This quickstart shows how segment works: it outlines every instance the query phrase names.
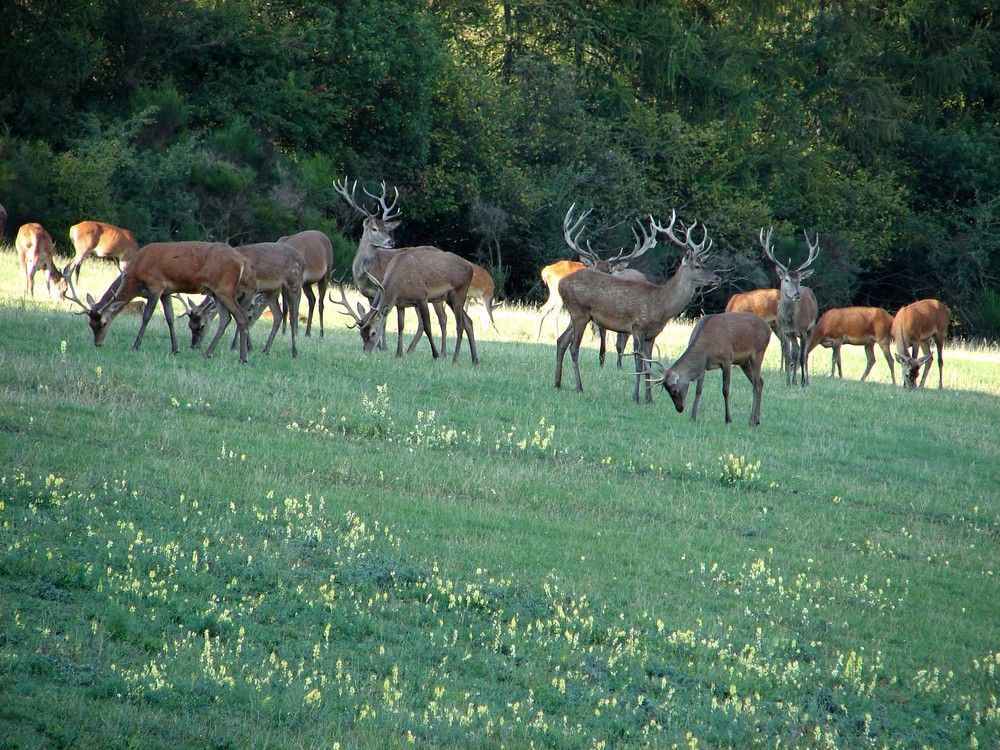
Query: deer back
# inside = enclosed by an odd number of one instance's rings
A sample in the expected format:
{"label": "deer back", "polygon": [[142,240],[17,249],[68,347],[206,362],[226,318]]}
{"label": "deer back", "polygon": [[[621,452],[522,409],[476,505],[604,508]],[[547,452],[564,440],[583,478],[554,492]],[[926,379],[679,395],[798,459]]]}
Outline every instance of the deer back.
{"label": "deer back", "polygon": [[780,295],[780,289],[766,288],[768,289],[758,289],[732,295],[726,305],[725,312],[750,312],[756,314],[769,323],[776,319]]}
{"label": "deer back", "polygon": [[84,221],[70,227],[70,237],[76,252],[76,259],[81,259],[91,252],[99,257],[114,257],[126,263],[138,252],[138,246],[133,233],[129,230],[102,222],[92,221]]}
{"label": "deer back", "polygon": [[894,318],[891,331],[893,337],[896,342],[897,350],[903,351],[914,344],[933,338],[942,337],[946,334],[948,322],[950,318],[950,309],[938,300],[934,299],[925,299],[911,304],[900,309]]}
{"label": "deer back", "polygon": [[449,292],[462,290],[466,295],[473,276],[473,265],[459,256],[429,246],[401,250],[389,263],[382,281],[383,293],[372,305],[383,311],[398,305],[405,306],[444,298]]}
{"label": "deer back", "polygon": [[257,279],[256,290],[260,292],[276,292],[287,286],[298,289],[302,284],[305,261],[300,252],[290,245],[279,242],[265,242],[239,246],[234,249],[249,260]]}
{"label": "deer back", "polygon": [[285,243],[299,251],[305,262],[303,274],[303,283],[310,284],[329,276],[333,269],[333,253],[332,244],[328,236],[319,230],[306,230],[295,234],[279,238],[278,242]]}

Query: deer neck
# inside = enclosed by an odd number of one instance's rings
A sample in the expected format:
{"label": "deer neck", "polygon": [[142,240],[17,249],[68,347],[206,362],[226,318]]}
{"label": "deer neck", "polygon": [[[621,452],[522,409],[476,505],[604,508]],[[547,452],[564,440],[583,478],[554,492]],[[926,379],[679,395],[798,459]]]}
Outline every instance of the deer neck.
{"label": "deer neck", "polygon": [[687,271],[687,267],[683,263],[670,279],[658,288],[657,294],[658,306],[662,314],[664,321],[679,314],[693,298],[696,286],[693,279]]}

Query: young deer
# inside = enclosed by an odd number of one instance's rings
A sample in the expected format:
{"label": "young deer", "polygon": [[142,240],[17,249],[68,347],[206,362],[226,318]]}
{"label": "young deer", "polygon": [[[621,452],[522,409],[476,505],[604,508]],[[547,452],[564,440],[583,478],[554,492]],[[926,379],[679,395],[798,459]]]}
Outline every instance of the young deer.
{"label": "young deer", "polygon": [[670,395],[677,411],[682,414],[689,385],[694,380],[697,384],[690,417],[695,421],[707,371],[722,369],[722,387],[726,424],[731,422],[729,399],[732,365],[739,365],[753,385],[753,400],[749,422],[751,426],[759,425],[762,394],[764,382],[760,372],[772,330],[758,315],[740,312],[703,316],[695,326],[685,351],[669,369],[664,369],[662,363],[656,362],[663,374],[658,381]]}
{"label": "young deer", "polygon": [[21,226],[15,240],[21,268],[25,278],[26,292],[34,299],[34,277],[38,270],[45,269],[46,275],[46,286],[51,296],[58,300],[64,297],[68,288],[63,274],[58,271],[54,262],[54,243],[48,231],[40,223],[28,223]]}
{"label": "young deer", "polygon": [[566,350],[570,350],[576,381],[576,391],[583,391],[579,367],[579,348],[588,323],[594,322],[599,328],[632,335],[636,354],[636,375],[633,401],[638,403],[642,377],[646,375],[646,403],[652,403],[651,375],[645,362],[651,359],[653,343],[669,319],[680,313],[690,301],[698,288],[719,283],[719,277],[703,265],[711,247],[706,233],[700,244],[696,244],[690,236],[697,222],[687,229],[685,239],[678,238],[673,230],[677,218],[674,211],[669,226],[664,228],[651,219],[652,228],[667,235],[675,244],[688,248],[677,271],[665,284],[659,285],[646,281],[625,279],[591,269],[581,269],[559,282],[559,292],[571,317],[570,324],[557,340],[555,387],[561,387],[562,366]]}
{"label": "young deer", "polygon": [[[939,389],[943,387],[943,358],[942,353],[951,312],[949,308],[936,299],[925,299],[901,308],[897,313],[892,323],[891,334],[896,346],[896,360],[902,365],[904,385],[907,390],[916,389],[916,380],[921,367],[927,365],[919,386],[924,388],[930,369],[929,363],[934,359],[931,353],[930,340],[934,340],[936,344],[939,375]],[[922,348],[925,356],[917,358],[918,352]]]}
{"label": "young deer", "polygon": [[121,271],[139,250],[133,233],[129,230],[102,222],[85,221],[72,226],[69,233],[75,249],[75,257],[65,268],[64,275],[68,276],[74,273],[78,282],[80,267],[85,258],[92,254],[101,258],[112,258],[116,263]]}
{"label": "young deer", "polygon": [[416,307],[419,319],[419,327],[409,350],[413,349],[422,334],[426,332],[434,359],[439,356],[430,328],[429,301],[445,299],[458,322],[457,340],[453,361],[457,361],[460,354],[463,332],[467,333],[473,364],[479,363],[471,320],[464,310],[473,273],[473,264],[454,254],[434,249],[416,249],[398,254],[389,265],[382,281],[372,280],[380,289],[368,311],[364,311],[359,303],[357,315],[347,301],[343,286],[339,285],[343,301],[339,302],[354,319],[363,341],[363,350],[366,355],[372,353],[384,331],[386,317],[391,308]]}
{"label": "young deer", "polygon": [[842,379],[841,346],[845,344],[864,346],[867,360],[867,366],[860,380],[865,382],[876,361],[873,347],[877,344],[882,351],[890,370],[893,385],[896,383],[893,359],[890,351],[892,316],[882,308],[874,307],[831,308],[822,315],[812,333],[809,347],[810,353],[818,344],[832,349],[831,378],[835,371]]}
{"label": "young deer", "polygon": [[781,345],[781,357],[780,366],[782,370],[786,370],[788,355],[788,342],[777,321],[778,306],[780,299],[780,289],[758,289],[733,294],[728,301],[724,312],[750,312],[756,314],[768,323]]}
{"label": "young deer", "polygon": [[170,336],[172,353],[177,354],[179,350],[174,329],[174,316],[171,296],[178,293],[212,294],[219,306],[219,327],[204,356],[211,356],[231,317],[235,319],[240,338],[240,363],[246,362],[248,345],[248,319],[239,301],[253,295],[257,283],[252,267],[246,258],[224,243],[196,242],[157,242],[146,246],[134,256],[129,266],[108,289],[100,301],[96,302],[87,294],[87,304],[79,300],[67,275],[70,288],[67,298],[79,305],[88,316],[96,347],[102,346],[112,322],[133,298],[140,296],[147,298],[138,334],[132,349],[139,350],[147,325],[159,301],[162,305]]}
{"label": "young deer", "polygon": [[810,338],[816,322],[818,307],[815,295],[810,288],[801,285],[813,272],[809,267],[819,254],[818,234],[814,242],[810,241],[808,234],[804,232],[809,254],[807,260],[794,271],[789,270],[790,264],[783,264],[775,259],[773,249],[773,229],[768,230],[766,238],[762,227],[759,237],[766,256],[773,262],[780,281],[780,298],[777,311],[778,325],[788,342],[789,351],[786,366],[786,385],[796,385],[798,371],[801,370],[803,387],[809,386],[808,359]]}

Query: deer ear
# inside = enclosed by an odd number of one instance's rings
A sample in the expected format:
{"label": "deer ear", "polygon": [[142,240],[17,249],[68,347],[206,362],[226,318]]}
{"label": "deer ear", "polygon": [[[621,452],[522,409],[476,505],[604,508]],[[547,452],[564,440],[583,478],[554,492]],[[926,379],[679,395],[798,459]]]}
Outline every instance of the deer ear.
{"label": "deer ear", "polygon": [[356,304],[359,315],[364,316],[365,312],[363,305],[359,302]]}
{"label": "deer ear", "polygon": [[799,276],[800,280],[804,280],[812,275],[814,269],[809,268],[800,272]]}
{"label": "deer ear", "polygon": [[397,220],[393,221],[385,222],[383,224],[384,229],[388,232],[392,232],[400,226],[402,220]]}
{"label": "deer ear", "polygon": [[903,365],[907,365],[908,363],[908,359],[904,357],[897,353],[896,352],[895,357],[898,362]]}

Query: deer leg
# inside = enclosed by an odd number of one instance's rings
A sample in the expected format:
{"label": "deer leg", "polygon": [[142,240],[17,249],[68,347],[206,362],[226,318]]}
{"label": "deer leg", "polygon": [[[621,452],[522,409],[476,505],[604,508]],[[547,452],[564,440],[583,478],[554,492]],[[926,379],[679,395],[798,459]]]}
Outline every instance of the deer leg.
{"label": "deer leg", "polygon": [[[311,334],[311,327],[316,301],[316,296],[312,289],[312,284],[304,284],[302,288],[302,292],[306,297],[308,305],[308,312],[306,326],[304,335],[308,338]],[[322,293],[321,291],[320,302],[322,304]],[[320,335],[322,338],[322,333]]]}
{"label": "deer leg", "polygon": [[539,341],[543,325],[548,316],[555,310],[556,312],[556,325],[558,328],[558,311],[561,306],[561,297],[551,292],[549,297],[541,309],[538,326],[536,333],[535,342]]}
{"label": "deer leg", "polygon": [[691,412],[691,416],[692,422],[696,420],[697,411],[703,390],[706,373],[702,372],[701,376],[696,381],[696,389]]}
{"label": "deer leg", "polygon": [[867,362],[867,366],[861,378],[862,382],[866,380],[876,361],[874,350],[874,343],[869,343],[864,346]]}
{"label": "deer leg", "polygon": [[[160,298],[154,295],[149,297],[143,311],[140,327],[137,336],[133,345],[133,349],[137,350],[140,348],[146,327]],[[171,329],[171,334],[173,354],[177,353],[176,343],[173,339],[172,326]],[[164,304],[164,309],[166,317],[167,304]]]}
{"label": "deer leg", "polygon": [[178,344],[175,333],[174,324],[175,317],[172,302],[172,295],[168,293],[164,293],[160,298],[161,303],[167,324],[171,342],[171,347],[172,353],[176,355],[179,351]]}
{"label": "deer leg", "polygon": [[[721,363],[722,379],[722,387],[724,406],[725,421],[727,424],[732,422],[729,403],[729,397],[731,381],[731,364],[727,363]],[[705,377],[703,373],[702,380]]]}
{"label": "deer leg", "polygon": [[[916,349],[922,349],[924,356],[931,356],[932,352],[929,339],[922,343],[919,347],[915,347],[915,351],[914,356],[916,357],[917,353]],[[925,384],[930,372],[933,359],[926,364],[920,383],[921,388],[925,387]]]}
{"label": "deer leg", "polygon": [[620,370],[622,369],[622,364],[624,352],[628,339],[628,333],[618,333],[616,340],[616,349],[617,357],[616,368]]}
{"label": "deer leg", "polygon": [[755,426],[759,425],[760,419],[760,411],[764,382],[760,373],[763,361],[763,352],[758,355],[754,355],[745,363],[741,367],[753,386],[753,400],[750,418],[750,426]]}
{"label": "deer leg", "polygon": [[[281,326],[284,315],[276,293],[268,297],[268,307],[272,313],[272,327],[265,345],[262,351],[266,356],[269,352],[276,334]],[[237,328],[237,338],[240,332]],[[237,340],[234,339],[234,345]]]}
{"label": "deer leg", "polygon": [[651,381],[652,375],[646,360],[651,359],[653,340],[647,341],[637,334],[634,336],[635,346],[635,350],[641,355],[635,357],[636,363],[636,367],[635,384],[633,394],[633,403],[639,403],[639,393],[642,380],[645,379],[645,389],[646,403],[652,404],[652,396]]}
{"label": "deer leg", "polygon": [[802,386],[806,388],[809,384],[809,353],[808,342],[811,337],[812,330],[810,328],[801,338],[800,352],[802,375]]}
{"label": "deer leg", "polygon": [[943,389],[943,352],[944,336],[935,339],[936,343],[939,374],[939,389]]}
{"label": "deer leg", "polygon": [[890,348],[888,342],[882,340],[879,344],[889,367],[893,385],[896,385],[896,382],[893,357],[891,355]]}
{"label": "deer leg", "polygon": [[292,358],[297,358],[297,347],[298,319],[297,311],[300,305],[301,299],[301,288],[297,289],[290,287],[284,286],[282,292],[289,318],[288,322],[291,332],[290,336],[291,340],[291,354]]}
{"label": "deer leg", "polygon": [[[439,323],[441,331],[441,343],[440,350],[443,355],[446,351],[446,338],[447,318],[444,301],[439,301],[432,303]],[[461,324],[456,317],[456,328],[461,332]],[[428,336],[430,336],[430,329],[428,329]]]}
{"label": "deer leg", "polygon": [[467,327],[467,333],[473,365],[475,365],[479,363],[472,321],[470,316],[465,312],[464,317],[465,324]]}
{"label": "deer leg", "polygon": [[841,350],[840,345],[835,345],[830,349],[832,350],[831,357],[831,377],[835,377],[835,372],[839,372],[839,377],[842,378],[842,371]]}
{"label": "deer leg", "polygon": [[569,345],[571,336],[573,335],[573,327],[571,322],[570,326],[558,337],[557,342],[555,378],[554,387],[561,388],[561,381],[563,361],[566,350]]}
{"label": "deer leg", "polygon": [[418,303],[415,307],[418,317],[418,328],[417,339],[421,332],[426,333],[432,352],[432,358],[437,359],[440,355],[435,344],[431,329],[430,320],[430,314],[426,301]]}
{"label": "deer leg", "polygon": [[[465,305],[467,297],[467,290],[458,289],[449,293],[447,297],[448,304],[451,308],[456,319],[456,335],[457,341],[453,358],[453,362],[457,362],[460,355],[463,331],[467,330],[471,330],[471,320],[465,312]],[[474,346],[474,340],[470,332],[470,349],[475,359]],[[440,316],[444,316],[443,302],[440,309]],[[446,352],[442,347],[442,353]]]}
{"label": "deer leg", "polygon": [[[215,348],[222,337],[232,317],[232,313],[228,306],[223,305],[218,297],[213,295],[216,300],[216,304],[218,312],[218,328],[212,340],[205,351],[205,357],[209,358],[213,355]],[[241,336],[240,340],[241,350],[243,345],[244,340]],[[237,331],[240,333],[238,326]]]}
{"label": "deer leg", "polygon": [[606,330],[602,328],[598,328],[598,335],[600,340],[599,347],[599,366],[603,368],[606,356]]}
{"label": "deer leg", "polygon": [[238,331],[242,334],[240,340],[240,355],[239,362],[244,364],[247,360],[247,354],[249,350],[249,321],[246,313],[240,305],[231,300],[215,295],[219,313],[220,325],[215,337],[206,353],[206,357],[210,356],[229,323],[231,317],[235,320]]}
{"label": "deer leg", "polygon": [[[328,284],[327,277],[325,276],[317,282],[318,294],[318,309],[319,335],[320,339],[324,337],[324,299],[326,295]],[[312,316],[310,312],[310,320]]]}

